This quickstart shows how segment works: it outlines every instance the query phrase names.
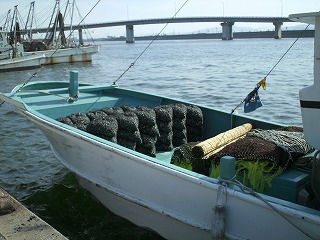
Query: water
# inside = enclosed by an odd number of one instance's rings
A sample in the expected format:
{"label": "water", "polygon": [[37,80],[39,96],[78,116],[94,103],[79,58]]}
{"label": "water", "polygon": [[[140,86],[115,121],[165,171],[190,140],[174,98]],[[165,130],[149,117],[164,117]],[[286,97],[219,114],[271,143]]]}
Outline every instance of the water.
{"label": "water", "polygon": [[[38,215],[70,239],[162,239],[155,234],[140,228],[111,213],[94,199],[90,194],[79,186],[74,175],[66,169],[55,159],[45,138],[40,131],[18,114],[13,107],[5,103],[0,108],[0,185]],[[117,82],[122,86],[195,102],[211,106],[229,112],[236,107],[239,103],[272,68],[294,41],[294,39],[275,40],[271,39],[231,40],[230,41],[208,40],[160,41],[155,43],[136,61],[134,66]],[[267,78],[267,91],[258,91],[264,106],[251,113],[250,116],[290,125],[301,125],[298,90],[313,83],[313,39],[300,39],[287,55]],[[79,81],[107,84],[111,84],[130,66],[150,42],[141,41],[134,44],[126,44],[122,42],[99,42],[102,51],[94,56],[93,63],[61,64],[42,68],[33,80],[47,80],[68,81],[70,69],[79,71]],[[36,70],[8,73],[0,73],[0,92],[7,92],[17,85],[27,80]],[[238,112],[242,114],[242,108],[237,108]]]}

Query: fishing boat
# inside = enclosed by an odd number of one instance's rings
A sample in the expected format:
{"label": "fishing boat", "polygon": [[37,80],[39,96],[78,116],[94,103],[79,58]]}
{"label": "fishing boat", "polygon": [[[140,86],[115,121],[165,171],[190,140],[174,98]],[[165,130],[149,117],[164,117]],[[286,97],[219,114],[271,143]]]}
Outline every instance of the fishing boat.
{"label": "fishing boat", "polygon": [[9,57],[8,59],[4,59],[0,60],[0,72],[17,71],[25,70],[29,69],[40,68],[45,62],[45,55],[26,55],[28,56],[24,56],[14,57],[15,58]]}
{"label": "fishing boat", "polygon": [[4,30],[0,30],[0,72],[12,71],[16,71],[41,67],[45,62],[45,54],[34,55],[36,54],[25,54],[23,45],[19,41],[21,36],[20,35],[19,25],[17,21],[17,6],[15,6],[12,21],[11,31],[7,32],[5,27]]}
{"label": "fishing boat", "polygon": [[[315,54],[315,85],[301,92],[301,102],[303,122],[303,134],[300,128],[291,127],[224,111],[180,100],[119,87],[116,82],[109,86],[78,83],[78,72],[70,71],[70,82],[54,81],[38,81],[16,86],[10,93],[0,93],[0,99],[15,106],[19,112],[44,133],[56,158],[79,178],[79,183],[109,209],[139,226],[151,229],[167,239],[320,239],[320,210],[319,206],[320,184],[319,144],[317,123],[318,104],[319,100],[307,91],[319,92],[320,70],[319,56]],[[315,52],[319,54],[320,44],[320,12],[293,15],[289,16],[297,21],[315,24]],[[251,162],[255,167],[266,160],[270,161],[272,168],[267,174],[253,176],[253,182],[245,183],[250,168],[245,168],[246,163]],[[292,167],[296,161],[312,163],[312,171]],[[246,104],[257,98],[256,88]],[[236,169],[240,162],[242,169]],[[257,186],[254,182],[261,182]]]}
{"label": "fishing boat", "polygon": [[[45,37],[41,40],[37,39],[33,39],[33,28],[32,30],[34,19],[34,2],[31,3],[24,31],[21,31],[19,26],[17,30],[20,36],[23,32],[25,36],[16,39],[23,47],[25,56],[28,57],[32,56],[33,58],[45,56],[45,60],[44,64],[70,63],[75,62],[92,62],[92,55],[96,54],[99,50],[99,45],[85,44],[82,38],[82,28],[79,34],[81,38],[77,44],[75,40],[74,42],[72,25],[73,23],[73,15],[71,15],[70,34],[66,37],[64,28],[65,24],[64,22],[66,18],[61,12],[60,5],[60,1],[56,1],[52,13]],[[74,13],[75,1],[67,1],[66,6],[65,13],[69,12]],[[6,48],[1,52],[6,52],[10,51],[11,47],[9,43],[4,43],[2,48]],[[12,23],[16,18],[17,6],[15,6]],[[10,12],[9,10],[6,22],[10,22]],[[0,59],[3,58],[4,54],[0,54]],[[6,41],[7,37],[2,39]],[[12,27],[10,32],[13,32]]]}
{"label": "fishing boat", "polygon": [[[60,2],[61,1],[57,0],[55,4],[46,34],[44,39],[40,41],[38,40],[32,40],[32,30],[28,29],[31,34],[29,34],[29,41],[24,42],[25,51],[34,54],[40,55],[45,54],[46,58],[45,64],[69,63],[76,62],[92,62],[92,55],[97,53],[99,50],[99,45],[85,45],[82,38],[82,29],[80,30],[79,35],[79,43],[75,43],[73,35],[73,14],[75,6],[75,0],[67,1],[64,16],[61,12],[60,6]],[[65,24],[66,14],[67,12],[71,12],[70,21],[70,33],[66,37],[64,28]],[[34,13],[29,13],[34,10],[35,9],[31,7],[28,15],[33,17]],[[33,21],[33,19],[28,21]]]}

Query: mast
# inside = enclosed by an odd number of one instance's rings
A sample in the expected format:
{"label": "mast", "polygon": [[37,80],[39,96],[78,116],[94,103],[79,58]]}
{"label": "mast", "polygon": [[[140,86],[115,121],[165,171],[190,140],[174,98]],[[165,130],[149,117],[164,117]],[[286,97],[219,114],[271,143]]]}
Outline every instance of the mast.
{"label": "mast", "polygon": [[13,47],[14,44],[15,46],[17,39],[16,40],[17,35],[16,31],[17,23],[16,25],[17,21],[17,6],[19,5],[15,5],[14,8],[14,10],[13,15],[11,20],[10,35],[9,44]]}
{"label": "mast", "polygon": [[66,6],[65,11],[63,16],[65,17],[67,16],[67,12],[70,4],[71,6],[70,8],[71,12],[71,16],[70,31],[69,36],[67,37],[69,40],[69,41],[64,40],[69,48],[70,44],[70,38],[71,40],[72,36],[73,30],[72,31],[73,23],[73,17],[74,7],[75,1],[73,0],[72,1],[71,3],[70,0],[68,0],[66,4]]}
{"label": "mast", "polygon": [[17,16],[18,11],[17,6],[19,5],[15,5],[11,23],[10,31],[9,36],[9,45],[11,46],[12,50],[13,58],[17,57],[17,42],[19,42],[21,36],[20,29]]}
{"label": "mast", "polygon": [[9,9],[7,13],[6,19],[4,25],[3,24],[3,29],[4,31],[8,30],[9,26],[10,18],[11,18],[10,13],[11,13],[11,9]]}
{"label": "mast", "polygon": [[25,32],[26,32],[30,42],[32,41],[32,26],[34,18],[34,5],[35,1],[31,2],[30,7],[28,14],[28,15],[25,27]]}
{"label": "mast", "polygon": [[[70,40],[73,34],[73,28],[72,30],[73,24],[73,20],[74,8],[75,0],[72,1],[71,16],[70,31],[70,38],[69,38]],[[69,42],[70,44],[70,41]]]}
{"label": "mast", "polygon": [[60,5],[59,0],[56,0],[56,1],[51,17],[49,24],[44,40],[47,45],[53,44],[55,33],[56,35],[56,27],[58,19],[58,15],[60,7]]}

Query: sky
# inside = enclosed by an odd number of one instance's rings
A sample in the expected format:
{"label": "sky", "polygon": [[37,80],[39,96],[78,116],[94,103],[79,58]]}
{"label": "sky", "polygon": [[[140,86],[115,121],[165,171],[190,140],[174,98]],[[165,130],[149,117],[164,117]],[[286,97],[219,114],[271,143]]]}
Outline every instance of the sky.
{"label": "sky", "polygon": [[[320,11],[320,0],[89,0],[76,0],[76,6],[83,17],[90,13],[85,19],[84,23],[111,22],[125,20],[147,19],[154,18],[171,18],[177,13],[176,17],[226,16],[245,16],[286,17],[290,14],[309,12],[316,12]],[[172,34],[193,33],[209,28],[221,31],[220,23],[186,23],[182,24],[169,24],[163,33]],[[35,2],[36,23],[36,27],[48,27],[48,20],[56,0],[39,0]],[[17,5],[22,18],[26,19],[29,9],[31,0],[1,0],[0,5],[0,24],[2,25],[8,10]],[[125,26],[114,27],[95,29],[91,29],[90,34],[94,37],[125,36]],[[153,35],[158,33],[162,29],[164,25],[157,24],[155,25],[150,25],[134,26],[134,32],[135,36]],[[273,24],[245,23],[235,23],[235,26],[244,27],[251,27],[259,30],[274,29]],[[65,6],[66,0],[60,0],[61,6]],[[184,6],[178,13],[178,11],[185,2]],[[78,17],[77,11],[75,13]]]}

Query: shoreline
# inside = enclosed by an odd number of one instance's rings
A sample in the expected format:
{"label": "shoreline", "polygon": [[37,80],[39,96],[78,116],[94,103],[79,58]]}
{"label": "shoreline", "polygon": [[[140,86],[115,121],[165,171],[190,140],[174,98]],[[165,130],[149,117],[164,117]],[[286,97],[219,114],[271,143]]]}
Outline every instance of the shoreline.
{"label": "shoreline", "polygon": [[[196,39],[222,39],[222,33],[200,33],[196,34],[190,34],[168,35],[161,35],[157,37],[157,40],[184,40],[191,39],[189,40]],[[274,38],[274,31],[260,31],[256,32],[233,32],[233,39],[267,38]],[[288,30],[286,31],[282,31],[282,38],[298,38],[296,37],[305,38],[314,38],[314,30]],[[124,35],[119,37],[98,38],[95,40],[104,41],[126,41],[126,37]],[[138,36],[134,37],[135,41],[144,40],[153,40],[156,36]]]}

